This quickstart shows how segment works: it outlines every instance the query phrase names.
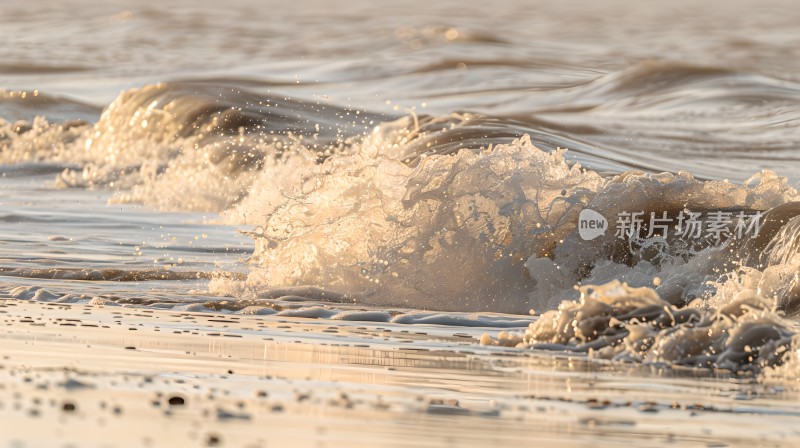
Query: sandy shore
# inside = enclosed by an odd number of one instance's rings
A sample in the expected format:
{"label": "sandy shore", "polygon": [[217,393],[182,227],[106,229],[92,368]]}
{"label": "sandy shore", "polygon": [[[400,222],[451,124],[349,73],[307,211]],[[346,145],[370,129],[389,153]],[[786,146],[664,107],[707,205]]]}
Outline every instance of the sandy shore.
{"label": "sandy shore", "polygon": [[486,446],[490,444],[596,445],[662,446],[678,442],[691,446],[723,446],[734,445],[785,446],[800,442],[800,410],[795,389],[746,380],[637,370],[476,345],[481,329],[439,326],[352,323],[323,320],[181,312],[113,306],[68,305],[6,300],[0,302],[0,445],[12,447],[69,446]]}

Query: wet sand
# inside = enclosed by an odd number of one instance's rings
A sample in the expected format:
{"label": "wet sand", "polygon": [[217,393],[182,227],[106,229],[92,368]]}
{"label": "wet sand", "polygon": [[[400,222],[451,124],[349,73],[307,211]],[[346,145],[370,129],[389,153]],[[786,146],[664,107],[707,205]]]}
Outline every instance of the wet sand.
{"label": "wet sand", "polygon": [[767,381],[640,367],[632,367],[477,345],[483,329],[427,325],[377,324],[280,317],[181,312],[114,306],[54,304],[15,300],[0,301],[0,440],[4,446],[482,446],[501,444],[665,446],[677,443],[688,446],[787,446],[800,442],[798,391]]}

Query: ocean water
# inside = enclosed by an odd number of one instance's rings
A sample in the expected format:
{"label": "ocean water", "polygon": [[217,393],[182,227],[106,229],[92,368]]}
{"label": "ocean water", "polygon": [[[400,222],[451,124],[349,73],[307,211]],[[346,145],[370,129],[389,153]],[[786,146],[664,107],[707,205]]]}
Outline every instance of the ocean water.
{"label": "ocean water", "polygon": [[332,1],[139,2],[103,1],[5,1],[0,8],[0,225],[0,295],[14,299],[313,318],[483,328],[480,344],[625,364],[669,366],[767,378],[795,378],[800,295],[800,9],[791,1],[634,2],[630,1],[378,2],[343,4]]}

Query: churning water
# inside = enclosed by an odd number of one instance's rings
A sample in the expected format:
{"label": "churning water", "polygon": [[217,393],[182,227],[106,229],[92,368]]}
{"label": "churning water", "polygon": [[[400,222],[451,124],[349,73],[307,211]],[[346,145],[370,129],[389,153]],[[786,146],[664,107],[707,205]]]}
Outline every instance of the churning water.
{"label": "churning water", "polygon": [[[757,371],[791,360],[800,302],[800,39],[800,9],[792,2],[504,2],[371,2],[342,8],[333,1],[265,2],[145,2],[130,6],[117,1],[41,2],[34,14],[28,2],[9,0],[0,4],[0,160],[3,179],[0,215],[0,271],[3,296],[39,300],[126,304],[343,319],[517,327],[519,331],[483,339],[483,343],[587,353],[609,359]],[[582,216],[589,216],[594,233],[581,232]]]}

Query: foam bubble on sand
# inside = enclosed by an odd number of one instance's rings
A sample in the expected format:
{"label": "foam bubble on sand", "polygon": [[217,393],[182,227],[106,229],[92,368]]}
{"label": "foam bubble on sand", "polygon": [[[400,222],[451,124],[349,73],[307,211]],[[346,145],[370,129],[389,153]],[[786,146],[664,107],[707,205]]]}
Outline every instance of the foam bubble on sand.
{"label": "foam bubble on sand", "polygon": [[598,286],[585,286],[580,288],[580,301],[563,301],[557,309],[546,312],[523,333],[504,333],[495,339],[485,335],[482,344],[587,353],[593,357],[618,361],[639,362],[709,368],[719,368],[735,371],[755,371],[781,364],[795,342],[796,334],[792,324],[776,313],[775,302],[768,300],[751,290],[744,291],[724,307],[714,310],[699,300],[687,307],[679,308],[661,299],[652,288],[642,287],[637,288],[616,281]]}

